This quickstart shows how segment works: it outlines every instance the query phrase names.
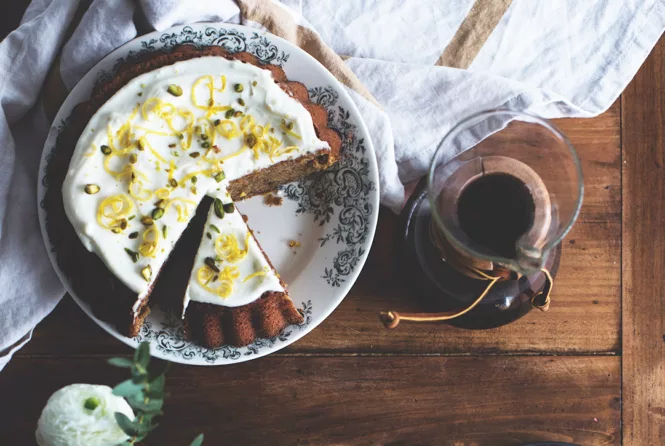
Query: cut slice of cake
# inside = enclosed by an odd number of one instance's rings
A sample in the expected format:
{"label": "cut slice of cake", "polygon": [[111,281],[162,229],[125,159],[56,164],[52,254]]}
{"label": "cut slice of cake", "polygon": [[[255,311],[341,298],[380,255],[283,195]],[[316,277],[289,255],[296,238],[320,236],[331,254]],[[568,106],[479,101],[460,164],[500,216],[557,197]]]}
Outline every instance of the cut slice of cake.
{"label": "cut slice of cake", "polygon": [[[219,47],[197,50],[192,47],[180,47],[170,54],[153,54],[142,62],[123,67],[116,78],[97,89],[90,101],[76,108],[75,118],[93,115],[72,149],[70,135],[58,143],[49,178],[62,185],[60,198],[47,191],[47,209],[57,223],[57,206],[61,203],[75,233],[87,250],[102,260],[105,271],[100,271],[99,262],[80,255],[75,247],[58,257],[61,268],[70,278],[86,269],[85,278],[73,279],[85,294],[94,294],[95,306],[112,319],[127,336],[135,336],[148,312],[147,302],[159,273],[203,197],[239,200],[270,191],[281,185],[330,166],[338,160],[341,141],[337,133],[328,127],[325,109],[308,101],[307,91],[302,84],[288,81],[280,67],[260,65],[254,56],[244,53],[231,55]],[[216,304],[251,311],[269,304],[288,309],[281,312],[288,323],[301,321],[281,283],[279,288],[262,293],[240,305],[235,298]],[[56,224],[48,228],[57,250],[68,251],[73,241],[69,230],[60,235]],[[209,305],[192,298],[197,304],[188,314],[189,333],[194,334],[190,321]],[[53,166],[61,166],[66,155],[70,160],[65,179]],[[270,283],[276,274],[271,268],[261,282]],[[274,329],[265,329],[261,335],[274,336]],[[246,338],[240,339],[223,341],[241,345]],[[249,246],[261,250],[251,236]],[[193,336],[211,345],[216,342]],[[196,293],[190,285],[189,297]],[[117,280],[108,278],[109,271]]]}
{"label": "cut slice of cake", "polygon": [[[226,344],[242,346],[252,343],[257,337],[272,337],[278,335],[287,325],[302,322],[303,318],[293,305],[286,290],[286,286],[266,256],[240,213],[230,201],[216,198],[211,207],[189,281],[183,304],[183,316],[188,337],[197,343],[213,348]],[[266,308],[269,304],[275,308]]]}

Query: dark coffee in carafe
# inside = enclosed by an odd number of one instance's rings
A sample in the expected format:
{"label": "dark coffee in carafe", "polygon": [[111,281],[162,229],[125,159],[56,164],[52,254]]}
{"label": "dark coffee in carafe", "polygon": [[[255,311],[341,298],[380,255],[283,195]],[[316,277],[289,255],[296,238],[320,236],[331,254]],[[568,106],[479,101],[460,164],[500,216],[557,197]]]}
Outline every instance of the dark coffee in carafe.
{"label": "dark coffee in carafe", "polygon": [[528,188],[520,179],[508,174],[497,173],[482,176],[473,181],[462,190],[457,206],[460,229],[475,243],[501,256],[508,258],[516,258],[516,244],[519,238],[530,229],[534,221],[534,202]]}

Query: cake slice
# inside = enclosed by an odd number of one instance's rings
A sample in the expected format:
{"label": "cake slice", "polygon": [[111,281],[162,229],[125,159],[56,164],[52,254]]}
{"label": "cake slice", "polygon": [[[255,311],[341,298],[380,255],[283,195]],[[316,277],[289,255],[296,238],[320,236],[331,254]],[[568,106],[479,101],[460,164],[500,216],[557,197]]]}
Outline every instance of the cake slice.
{"label": "cake slice", "polygon": [[[49,179],[62,186],[60,196],[54,195],[52,186],[47,193],[46,206],[49,217],[48,230],[58,252],[58,262],[79,294],[89,297],[98,316],[115,323],[122,333],[135,336],[148,312],[148,300],[160,271],[204,196],[221,199],[228,195],[236,201],[273,190],[279,186],[330,166],[338,159],[341,141],[337,133],[328,127],[325,109],[308,101],[307,91],[302,84],[288,81],[280,67],[259,64],[256,58],[248,53],[230,54],[218,47],[198,50],[192,47],[182,47],[169,54],[153,54],[141,62],[122,67],[117,77],[97,89],[90,101],[77,107],[75,117],[79,119],[92,115],[73,148],[70,134],[58,141],[54,158],[49,167]],[[272,290],[237,308],[252,312],[269,304],[281,307],[292,306],[283,312],[285,321],[297,322],[301,320],[281,284],[281,290]],[[76,236],[95,258],[83,255],[67,227],[63,227],[59,205],[63,207]],[[198,301],[189,313],[194,318],[206,304]],[[70,162],[65,176],[57,167],[63,165],[63,158]],[[264,336],[275,331],[264,329]]]}
{"label": "cake slice", "polygon": [[189,281],[183,304],[183,314],[187,337],[198,343],[213,349],[224,344],[243,346],[252,343],[256,338],[277,336],[288,324],[302,323],[303,319],[290,300],[285,285],[265,255],[241,214],[230,201],[216,198],[211,207]]}

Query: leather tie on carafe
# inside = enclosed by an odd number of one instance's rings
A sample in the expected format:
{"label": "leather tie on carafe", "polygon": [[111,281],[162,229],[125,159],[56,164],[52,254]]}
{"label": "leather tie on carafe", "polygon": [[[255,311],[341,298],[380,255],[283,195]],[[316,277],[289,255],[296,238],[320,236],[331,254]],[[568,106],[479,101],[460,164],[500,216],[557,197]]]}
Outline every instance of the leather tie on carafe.
{"label": "leather tie on carafe", "polygon": [[[486,296],[495,284],[503,278],[492,276],[486,274],[480,270],[474,269],[474,272],[485,277],[489,282],[487,286],[481,294],[468,306],[459,310],[453,311],[434,313],[399,313],[395,311],[384,312],[380,313],[380,317],[386,328],[391,329],[395,328],[401,320],[417,322],[425,322],[444,321],[454,319],[467,313],[477,306]],[[548,311],[551,300],[551,291],[553,287],[553,281],[551,275],[547,269],[543,268],[541,271],[545,274],[546,278],[545,286],[543,290],[531,298],[531,303],[533,307],[543,311]]]}
{"label": "leather tie on carafe", "polygon": [[[418,313],[399,313],[395,311],[381,312],[380,317],[386,328],[395,328],[401,320],[416,322],[430,322],[451,320],[460,317],[474,309],[490,292],[497,282],[504,280],[519,280],[522,274],[496,264],[491,271],[485,270],[468,265],[461,261],[454,255],[446,255],[451,253],[451,248],[443,235],[435,229],[433,220],[430,225],[430,239],[437,248],[441,256],[441,259],[463,274],[474,279],[488,281],[487,285],[477,298],[470,304],[458,310],[432,313],[428,312]],[[542,311],[548,311],[550,304],[553,285],[553,279],[550,273],[546,268],[541,268],[542,273],[546,276],[543,290],[534,295],[530,300],[532,306]]]}
{"label": "leather tie on carafe", "polygon": [[[480,269],[465,265],[461,262],[449,261],[448,262],[461,272],[478,280],[487,280],[488,284],[478,297],[470,304],[462,309],[450,311],[433,313],[428,312],[418,313],[399,313],[395,311],[381,312],[380,317],[386,328],[393,329],[403,320],[415,322],[430,322],[451,320],[461,316],[473,310],[489,293],[496,283],[502,280],[518,280],[522,275],[503,267],[496,268],[492,271],[484,271]],[[542,311],[548,311],[551,300],[551,293],[553,286],[553,279],[550,273],[546,268],[542,268],[541,270],[545,276],[545,283],[542,291],[534,295],[531,299],[532,306]],[[435,241],[438,239],[437,233],[430,228],[432,239],[439,248],[441,245]],[[442,257],[442,260],[447,261],[446,259]]]}

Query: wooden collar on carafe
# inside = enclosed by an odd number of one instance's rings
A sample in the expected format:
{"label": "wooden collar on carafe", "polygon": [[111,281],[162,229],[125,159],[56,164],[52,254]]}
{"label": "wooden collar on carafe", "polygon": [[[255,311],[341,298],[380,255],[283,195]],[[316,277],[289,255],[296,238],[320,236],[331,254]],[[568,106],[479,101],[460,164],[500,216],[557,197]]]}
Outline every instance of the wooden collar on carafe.
{"label": "wooden collar on carafe", "polygon": [[[508,174],[520,180],[529,190],[534,206],[534,217],[532,227],[523,237],[533,246],[540,247],[544,245],[551,222],[552,210],[548,191],[540,176],[527,165],[515,159],[501,156],[488,156],[470,161],[464,164],[448,177],[436,202],[439,209],[431,212],[438,212],[445,225],[462,244],[471,243],[467,236],[460,228],[457,212],[457,205],[460,196],[465,187],[482,176],[493,174]],[[421,321],[441,321],[453,319],[469,312],[485,298],[495,283],[506,280],[518,280],[522,274],[490,260],[476,258],[456,246],[448,240],[432,218],[430,228],[430,239],[437,248],[443,261],[463,274],[477,280],[490,281],[484,291],[468,306],[459,310],[437,313],[398,313],[394,311],[381,313],[381,317],[387,329],[396,327],[400,320]],[[546,283],[543,291],[532,298],[533,306],[544,311],[549,308],[552,278],[548,270],[542,270],[546,277]]]}
{"label": "wooden collar on carafe", "polygon": [[[501,156],[487,156],[466,162],[447,178],[441,192],[436,200],[437,212],[444,225],[455,239],[463,246],[473,246],[472,242],[462,229],[458,217],[457,206],[462,193],[468,185],[485,176],[496,174],[508,175],[515,178],[527,187],[533,202],[533,222],[530,229],[521,237],[529,245],[539,248],[545,244],[551,222],[551,204],[549,194],[543,181],[533,169],[519,160]],[[500,276],[502,280],[518,278],[517,273],[492,261],[474,257],[458,247],[445,236],[433,220],[430,230],[432,242],[439,250],[444,260],[464,274],[473,278],[480,278],[474,270],[480,270],[491,276]]]}

